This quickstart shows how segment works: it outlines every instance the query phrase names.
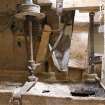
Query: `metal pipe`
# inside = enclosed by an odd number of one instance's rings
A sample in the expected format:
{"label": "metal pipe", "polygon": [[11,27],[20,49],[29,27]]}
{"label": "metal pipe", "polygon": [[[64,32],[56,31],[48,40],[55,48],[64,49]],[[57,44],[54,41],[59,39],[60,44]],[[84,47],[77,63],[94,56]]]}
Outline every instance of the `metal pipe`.
{"label": "metal pipe", "polygon": [[36,67],[33,55],[33,42],[32,29],[32,17],[28,15],[27,17],[26,15],[26,21],[28,22],[28,26],[29,38],[30,42],[29,40],[30,51],[30,55],[28,63],[29,63],[28,68],[29,72],[29,76],[28,77],[29,81],[37,81],[37,79],[34,75],[34,71],[36,68]]}
{"label": "metal pipe", "polygon": [[26,4],[33,4],[33,0],[23,0],[23,3]]}
{"label": "metal pipe", "polygon": [[32,31],[32,22],[33,21],[29,20],[29,31],[30,43],[30,60],[33,61],[34,60],[33,55],[33,44]]}

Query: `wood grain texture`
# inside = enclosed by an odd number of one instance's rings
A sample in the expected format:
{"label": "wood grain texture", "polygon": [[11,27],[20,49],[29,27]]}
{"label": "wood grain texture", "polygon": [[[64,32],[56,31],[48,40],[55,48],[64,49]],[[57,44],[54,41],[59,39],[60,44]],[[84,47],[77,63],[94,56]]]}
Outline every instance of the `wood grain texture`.
{"label": "wood grain texture", "polygon": [[[65,10],[66,10],[70,9],[68,10],[72,9],[76,9],[88,11],[95,11],[99,9],[100,4],[100,0],[64,0],[63,6]],[[39,4],[43,4],[50,3],[51,1],[52,5],[52,8],[56,8],[56,0],[38,0]]]}
{"label": "wood grain texture", "polygon": [[[49,39],[50,34],[51,32],[50,33],[51,29],[50,27],[46,25],[44,28],[44,30],[42,34],[41,41],[39,47],[39,48],[36,59],[37,62],[44,61],[46,57],[48,49]],[[48,31],[50,32],[45,32]]]}

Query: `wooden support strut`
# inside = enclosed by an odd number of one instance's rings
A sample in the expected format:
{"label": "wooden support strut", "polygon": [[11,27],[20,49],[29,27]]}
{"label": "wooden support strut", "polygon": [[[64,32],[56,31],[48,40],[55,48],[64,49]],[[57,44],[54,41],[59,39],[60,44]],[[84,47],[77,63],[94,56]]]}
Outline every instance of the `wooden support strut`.
{"label": "wooden support strut", "polygon": [[51,32],[51,27],[47,25],[45,25],[41,38],[41,42],[40,43],[39,48],[36,59],[36,62],[41,62],[45,61],[48,49],[49,40]]}
{"label": "wooden support strut", "polygon": [[88,42],[89,46],[88,50],[89,58],[89,64],[90,68],[89,66],[90,70],[89,71],[90,73],[94,73],[94,12],[90,12],[89,15],[90,20],[89,29],[89,35]]}
{"label": "wooden support strut", "polygon": [[27,82],[21,87],[19,91],[15,90],[17,91],[13,92],[13,94],[11,98],[10,99],[10,103],[12,103],[12,105],[22,105],[22,95],[23,95],[31,89],[36,83],[35,81],[31,82]]}

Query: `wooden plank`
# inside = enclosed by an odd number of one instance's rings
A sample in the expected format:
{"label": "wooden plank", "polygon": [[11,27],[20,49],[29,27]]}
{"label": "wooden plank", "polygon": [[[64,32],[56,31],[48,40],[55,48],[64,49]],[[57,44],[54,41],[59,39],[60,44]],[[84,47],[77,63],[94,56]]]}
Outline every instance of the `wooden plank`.
{"label": "wooden plank", "polygon": [[[92,10],[97,11],[95,10],[99,9],[100,4],[100,0],[64,0],[64,2],[63,6],[65,10],[70,9],[77,9],[81,10],[85,9],[87,11],[94,11]],[[49,0],[44,0],[46,1],[42,0],[38,0],[39,4],[42,3],[40,4],[44,4],[49,3]],[[52,7],[55,8],[56,8],[56,0],[50,0],[52,4]]]}
{"label": "wooden plank", "polygon": [[34,86],[36,82],[35,81],[33,82],[26,82],[22,88],[21,87],[20,93],[23,94],[24,94],[28,91]]}
{"label": "wooden plank", "polygon": [[21,87],[19,91],[16,90],[13,94],[13,98],[20,98],[21,96],[22,95],[29,91],[35,84],[37,82],[34,81],[32,82],[27,82],[22,86],[24,87]]}
{"label": "wooden plank", "polygon": [[[21,70],[17,69],[0,69],[0,83],[1,81],[5,81],[18,82],[16,81],[21,82],[25,82],[27,78],[27,71],[26,71],[23,69],[24,70],[20,69]],[[14,77],[15,77],[15,78],[14,79]]]}
{"label": "wooden plank", "polygon": [[51,0],[37,0],[39,5],[44,6],[51,4],[52,4]]}
{"label": "wooden plank", "polygon": [[47,53],[48,49],[49,37],[51,32],[51,28],[50,27],[46,25],[44,28],[44,30],[42,34],[41,41],[39,47],[38,54],[37,52],[36,62],[40,62],[45,60]]}
{"label": "wooden plank", "polygon": [[[104,36],[104,54],[102,60],[102,67],[101,74],[102,78],[101,76],[101,81],[104,87],[105,87],[105,33]],[[104,8],[105,6],[105,0],[104,2]],[[104,27],[104,32],[105,30],[105,25]],[[104,12],[104,17],[105,17],[105,13]],[[105,18],[104,19],[104,24],[105,22]]]}
{"label": "wooden plank", "polygon": [[[88,24],[84,25],[86,24],[84,22],[83,25],[79,25],[81,18],[80,20],[81,16],[85,16],[83,15],[85,14],[81,13],[82,15],[77,16],[77,13],[74,20],[75,25],[74,23],[74,28],[71,42],[70,53],[70,60],[68,66],[70,68],[82,69],[86,69],[87,65],[87,55],[88,57],[87,53],[88,41]],[[80,19],[78,24],[78,20],[75,24],[75,22],[78,18],[79,19]]]}
{"label": "wooden plank", "polygon": [[10,99],[11,104],[16,105],[22,105],[22,95],[29,91],[35,84],[37,82],[34,81],[32,82],[26,82],[22,87],[18,88],[12,93],[12,97]]}

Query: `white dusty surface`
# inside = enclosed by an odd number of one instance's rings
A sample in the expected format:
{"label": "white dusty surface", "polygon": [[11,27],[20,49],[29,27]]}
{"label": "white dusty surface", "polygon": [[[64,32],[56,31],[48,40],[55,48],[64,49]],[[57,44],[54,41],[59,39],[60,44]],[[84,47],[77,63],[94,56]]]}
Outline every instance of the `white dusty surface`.
{"label": "white dusty surface", "polygon": [[[75,83],[77,84],[69,83],[54,83],[50,84],[52,83],[37,82],[35,86],[30,89],[26,94],[22,94],[24,95],[31,96],[29,95],[34,96],[41,96],[48,97],[63,98],[77,99],[82,100],[82,99],[86,100],[88,99],[92,100],[90,99],[95,100],[104,100],[105,98],[105,90],[97,84],[81,83]],[[20,92],[21,88],[21,86],[16,84],[6,84],[4,85],[0,85],[0,93],[7,93],[5,92],[9,93],[8,92],[15,94],[19,92]],[[91,89],[95,90],[96,94],[93,96],[89,96],[88,98],[86,97],[78,97],[80,96],[76,97],[71,95],[71,91],[77,90],[79,89],[84,89],[88,90],[88,89],[92,90]]]}
{"label": "white dusty surface", "polygon": [[[27,93],[30,94],[35,95],[48,96],[61,97],[70,96],[70,91],[67,85],[55,84],[50,84],[39,82]],[[51,92],[42,93],[44,90],[48,90]]]}
{"label": "white dusty surface", "polygon": [[[74,97],[71,95],[71,91],[74,91],[75,89],[79,89],[83,88],[88,89],[94,89],[96,91],[96,95],[94,96],[90,96],[92,97],[96,97],[94,98],[99,97],[105,97],[105,93],[104,89],[99,86],[100,85],[94,84],[80,84],[82,83],[72,84],[73,83],[65,84],[55,83],[51,84],[39,82],[37,82],[35,86],[26,94],[30,95],[43,96],[54,97],[58,97],[63,98],[68,97],[66,98]],[[49,90],[49,92],[42,93],[44,92],[42,91],[46,91]]]}

